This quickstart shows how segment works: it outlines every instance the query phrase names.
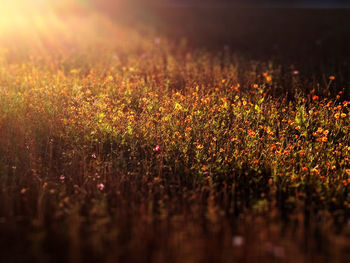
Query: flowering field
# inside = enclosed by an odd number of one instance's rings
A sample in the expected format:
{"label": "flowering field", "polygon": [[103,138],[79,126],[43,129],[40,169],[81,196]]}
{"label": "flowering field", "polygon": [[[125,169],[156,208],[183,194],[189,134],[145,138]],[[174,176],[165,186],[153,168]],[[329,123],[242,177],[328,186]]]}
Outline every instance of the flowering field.
{"label": "flowering field", "polygon": [[[106,19],[91,14],[86,22],[82,17],[64,17],[69,25],[55,23],[55,16],[45,18],[51,25],[34,20],[36,27],[28,29],[26,23],[18,22],[18,27],[27,29],[27,33],[13,34],[0,28],[5,35],[1,38],[0,65],[0,248],[3,262],[209,262],[344,262],[349,259],[350,161],[350,104],[343,95],[345,87],[336,87],[338,75],[329,72],[320,83],[312,82],[296,68],[281,69],[280,65],[246,59],[225,49],[218,51],[190,48],[184,40],[179,44],[150,32],[146,35],[125,27],[116,27]],[[289,88],[285,90],[282,83],[288,83]]]}

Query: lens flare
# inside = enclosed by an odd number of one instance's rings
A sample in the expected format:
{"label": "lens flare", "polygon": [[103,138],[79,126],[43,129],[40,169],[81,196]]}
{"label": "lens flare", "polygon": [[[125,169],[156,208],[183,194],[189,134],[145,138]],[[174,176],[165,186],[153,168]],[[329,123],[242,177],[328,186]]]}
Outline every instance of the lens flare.
{"label": "lens flare", "polygon": [[27,51],[32,56],[58,52],[67,48],[76,46],[81,47],[90,43],[96,43],[101,35],[105,38],[107,37],[112,40],[115,37],[123,37],[123,32],[122,28],[118,28],[115,23],[110,19],[94,5],[88,0],[3,0],[1,4],[0,15],[0,49],[13,51],[17,53]]}

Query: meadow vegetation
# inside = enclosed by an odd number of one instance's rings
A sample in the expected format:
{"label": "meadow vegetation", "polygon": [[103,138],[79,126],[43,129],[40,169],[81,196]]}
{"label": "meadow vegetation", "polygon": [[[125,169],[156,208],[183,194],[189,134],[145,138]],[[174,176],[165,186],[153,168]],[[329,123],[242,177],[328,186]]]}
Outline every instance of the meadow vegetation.
{"label": "meadow vegetation", "polygon": [[[20,42],[20,36],[11,36],[15,42],[3,43],[0,56],[0,242],[4,262],[113,262],[117,260],[131,262],[253,262],[347,262],[349,239],[350,130],[349,102],[343,97],[344,87],[336,87],[337,76],[330,72],[324,74],[326,81],[311,84],[297,68],[290,67],[286,70],[276,63],[249,60],[226,49],[215,51],[190,48],[184,40],[176,44],[170,39],[113,28],[114,37],[98,30],[84,32],[85,41],[72,35],[69,42],[61,35],[50,40],[43,36],[45,49],[32,42]],[[284,89],[283,83],[288,83],[288,89]]]}

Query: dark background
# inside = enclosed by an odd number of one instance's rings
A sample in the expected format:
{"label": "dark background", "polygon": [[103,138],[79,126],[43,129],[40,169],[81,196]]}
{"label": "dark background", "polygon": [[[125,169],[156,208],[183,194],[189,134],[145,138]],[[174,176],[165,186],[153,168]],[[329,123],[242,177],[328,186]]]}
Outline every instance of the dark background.
{"label": "dark background", "polygon": [[337,7],[339,8],[344,7],[349,7],[350,4],[348,0],[289,0],[201,0],[163,0],[158,0],[158,2],[163,3],[169,2],[174,3],[189,4],[194,3],[198,4],[209,3],[229,3],[242,6],[269,7],[277,7],[275,6],[284,7],[310,7],[310,8],[314,7],[318,8]]}
{"label": "dark background", "polygon": [[202,1],[192,0],[152,0],[148,1],[136,0],[115,2],[110,0],[98,0],[97,6],[118,23],[124,23],[131,28],[137,28],[142,31],[152,30],[157,37],[170,39],[174,44],[174,48],[185,40],[189,50],[207,50],[219,53],[224,51],[243,56],[249,60],[272,62],[276,65],[281,65],[286,71],[292,67],[300,70],[300,76],[318,83],[325,83],[330,75],[336,75],[336,85],[334,85],[334,93],[342,89],[349,98],[350,96],[350,16],[349,1],[335,0],[336,1],[322,0],[316,1],[310,0],[288,1],[266,0],[231,0]]}

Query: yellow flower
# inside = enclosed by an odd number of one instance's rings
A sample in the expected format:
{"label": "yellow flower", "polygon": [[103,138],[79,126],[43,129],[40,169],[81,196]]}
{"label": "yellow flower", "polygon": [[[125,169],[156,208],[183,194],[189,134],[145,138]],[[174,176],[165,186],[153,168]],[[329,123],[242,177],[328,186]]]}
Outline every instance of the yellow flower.
{"label": "yellow flower", "polygon": [[197,149],[203,149],[205,147],[201,144],[198,144],[197,147]]}
{"label": "yellow flower", "polygon": [[345,113],[341,113],[340,117],[341,115],[341,118],[345,118],[347,115]]}

